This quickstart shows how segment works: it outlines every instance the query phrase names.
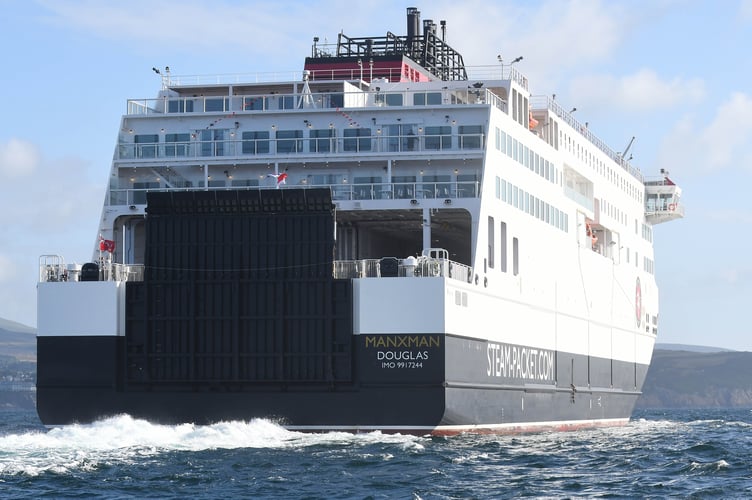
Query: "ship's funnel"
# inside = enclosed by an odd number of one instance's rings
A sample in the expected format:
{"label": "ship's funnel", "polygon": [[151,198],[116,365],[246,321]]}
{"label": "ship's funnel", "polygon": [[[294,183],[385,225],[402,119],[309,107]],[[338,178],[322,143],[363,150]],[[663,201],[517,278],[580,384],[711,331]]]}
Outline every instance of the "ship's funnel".
{"label": "ship's funnel", "polygon": [[415,51],[419,50],[419,39],[421,35],[420,28],[420,12],[416,7],[407,8],[407,47],[411,53]]}

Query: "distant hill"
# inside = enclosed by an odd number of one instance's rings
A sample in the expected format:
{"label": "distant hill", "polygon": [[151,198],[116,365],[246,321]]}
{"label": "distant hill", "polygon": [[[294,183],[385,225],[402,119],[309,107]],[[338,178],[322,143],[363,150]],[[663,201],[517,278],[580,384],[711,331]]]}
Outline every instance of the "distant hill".
{"label": "distant hill", "polygon": [[0,330],[6,330],[15,332],[30,333],[36,334],[36,329],[32,327],[16,322],[1,318],[0,319]]}
{"label": "distant hill", "polygon": [[0,319],[0,355],[5,355],[12,356],[22,361],[36,361],[36,329],[25,325],[4,319]]}
{"label": "distant hill", "polygon": [[655,343],[655,350],[687,351],[691,352],[704,353],[727,352],[732,352],[733,350],[721,348],[705,346],[701,346],[670,343]]}
{"label": "distant hill", "polygon": [[637,402],[637,408],[707,408],[730,407],[752,407],[752,352],[721,351],[709,352],[694,352],[687,350],[668,350],[656,348],[653,358],[643,389],[643,394]]}
{"label": "distant hill", "polygon": [[0,318],[0,410],[13,409],[35,409],[35,393],[33,389],[36,378],[36,330],[31,327],[18,323]]}

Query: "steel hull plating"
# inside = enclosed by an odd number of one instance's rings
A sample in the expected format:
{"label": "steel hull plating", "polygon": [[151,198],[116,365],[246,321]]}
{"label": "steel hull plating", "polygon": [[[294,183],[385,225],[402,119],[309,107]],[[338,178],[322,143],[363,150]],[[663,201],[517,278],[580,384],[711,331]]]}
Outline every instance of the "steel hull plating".
{"label": "steel hull plating", "polygon": [[[491,366],[487,361],[481,364],[466,354],[483,349],[458,349],[459,345],[489,346],[486,341],[448,337],[445,346],[429,353],[436,366],[424,366],[432,374],[417,383],[394,377],[391,368],[380,372],[387,375],[380,381],[375,378],[373,354],[360,343],[356,355],[356,380],[347,384],[234,385],[197,388],[179,387],[124,388],[118,373],[118,357],[123,343],[115,338],[97,337],[41,338],[38,342],[40,366],[38,393],[38,410],[41,420],[48,425],[84,423],[121,413],[165,424],[189,423],[206,424],[219,421],[268,418],[291,429],[310,431],[345,430],[448,434],[460,432],[521,432],[623,424],[627,421],[639,393],[632,388],[573,387],[567,381],[537,384],[508,380],[503,383],[486,382]],[[459,380],[444,376],[450,366],[468,366],[468,362],[476,364],[478,375],[475,380]],[[591,372],[593,379],[629,378],[628,373],[635,374],[635,367],[628,364],[616,364],[615,373]],[[68,359],[67,366],[79,366],[79,370],[64,374],[55,370],[53,359]],[[559,353],[557,365],[572,365],[568,360],[575,359],[575,363],[588,363],[586,358]],[[100,360],[99,366],[83,363],[88,359]],[[644,376],[647,366],[637,366],[637,372]]]}

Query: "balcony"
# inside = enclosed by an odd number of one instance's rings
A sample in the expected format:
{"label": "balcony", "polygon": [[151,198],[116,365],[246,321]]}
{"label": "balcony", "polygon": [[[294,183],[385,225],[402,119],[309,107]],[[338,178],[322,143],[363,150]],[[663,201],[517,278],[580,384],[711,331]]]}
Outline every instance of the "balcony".
{"label": "balcony", "polygon": [[665,175],[662,179],[656,180],[650,180],[645,182],[645,214],[647,221],[653,224],[661,223],[683,218],[685,214],[685,206],[680,202],[681,194],[681,189]]}

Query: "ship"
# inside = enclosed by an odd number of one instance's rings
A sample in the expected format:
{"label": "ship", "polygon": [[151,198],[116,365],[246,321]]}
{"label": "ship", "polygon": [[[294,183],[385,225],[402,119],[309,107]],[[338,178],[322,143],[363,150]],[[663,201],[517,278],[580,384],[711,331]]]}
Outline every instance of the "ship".
{"label": "ship", "polygon": [[54,253],[39,256],[37,412],[46,426],[86,423],[121,414],[165,424],[267,419],[295,431],[382,432],[443,435],[471,432],[509,433],[625,425],[629,420],[647,374],[658,329],[659,309],[653,246],[654,226],[684,217],[681,190],[663,169],[649,180],[631,163],[630,146],[615,152],[552,96],[532,94],[517,59],[471,68],[447,42],[446,21],[422,20],[418,8],[407,8],[407,36],[350,37],[340,32],[335,45],[314,39],[303,69],[279,76],[176,76],[168,68],[152,68],[162,82],[156,98],[130,99],[121,120],[92,257],[77,263]]}

